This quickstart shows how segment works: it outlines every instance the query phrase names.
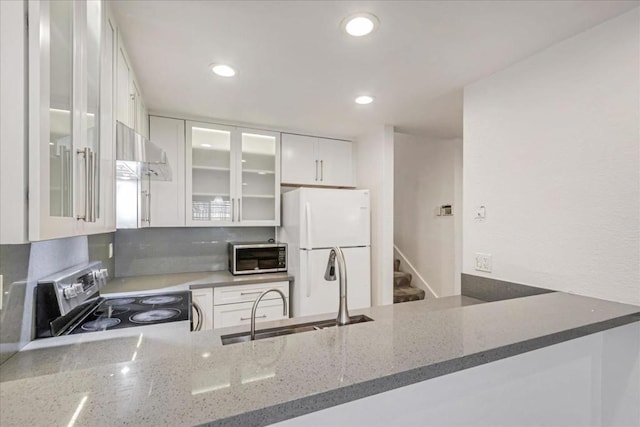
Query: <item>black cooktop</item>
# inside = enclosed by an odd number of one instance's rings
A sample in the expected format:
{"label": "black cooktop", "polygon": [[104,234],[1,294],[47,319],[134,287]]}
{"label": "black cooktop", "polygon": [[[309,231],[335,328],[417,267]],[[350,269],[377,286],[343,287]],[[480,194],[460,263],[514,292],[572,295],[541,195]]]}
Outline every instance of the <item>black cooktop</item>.
{"label": "black cooktop", "polygon": [[191,300],[191,293],[187,291],[157,294],[103,298],[96,307],[70,330],[69,334],[73,334],[120,329],[131,327],[190,320]]}

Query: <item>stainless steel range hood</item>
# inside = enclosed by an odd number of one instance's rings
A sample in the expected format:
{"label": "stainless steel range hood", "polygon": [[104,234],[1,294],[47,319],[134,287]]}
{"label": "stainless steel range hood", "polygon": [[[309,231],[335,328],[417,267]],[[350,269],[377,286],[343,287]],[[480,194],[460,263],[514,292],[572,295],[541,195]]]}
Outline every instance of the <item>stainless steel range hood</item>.
{"label": "stainless steel range hood", "polygon": [[116,135],[116,178],[132,179],[147,176],[151,179],[165,181],[171,181],[172,177],[171,169],[167,159],[166,152],[154,144],[145,137],[129,127],[120,122],[117,122]]}

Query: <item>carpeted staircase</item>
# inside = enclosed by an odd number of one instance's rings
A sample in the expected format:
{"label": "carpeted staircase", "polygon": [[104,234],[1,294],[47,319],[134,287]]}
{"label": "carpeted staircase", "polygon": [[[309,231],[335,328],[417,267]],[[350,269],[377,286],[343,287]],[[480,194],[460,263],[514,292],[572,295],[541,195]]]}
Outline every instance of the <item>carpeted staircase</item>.
{"label": "carpeted staircase", "polygon": [[407,273],[399,271],[400,265],[400,260],[395,258],[394,263],[394,303],[399,303],[411,301],[423,300],[425,297],[425,291],[411,285],[412,277],[411,273]]}

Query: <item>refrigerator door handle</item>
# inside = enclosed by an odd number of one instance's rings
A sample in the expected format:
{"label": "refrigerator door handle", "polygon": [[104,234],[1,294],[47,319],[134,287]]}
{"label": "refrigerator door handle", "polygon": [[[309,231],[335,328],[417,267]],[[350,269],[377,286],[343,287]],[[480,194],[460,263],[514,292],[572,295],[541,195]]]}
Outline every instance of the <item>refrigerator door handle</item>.
{"label": "refrigerator door handle", "polygon": [[306,292],[307,298],[311,298],[311,288],[312,284],[311,275],[311,267],[309,259],[309,250],[305,251],[305,252],[307,267],[306,269],[307,273],[307,281]]}
{"label": "refrigerator door handle", "polygon": [[307,282],[306,293],[308,298],[311,297],[311,284],[312,286],[309,257],[309,253],[313,246],[311,242],[311,207],[309,202],[305,203],[306,231],[306,241],[307,250],[305,251],[306,255],[307,269]]}
{"label": "refrigerator door handle", "polygon": [[306,245],[307,249],[313,249],[313,246],[311,240],[311,207],[309,202],[308,201],[305,205],[306,229],[305,228],[306,236],[306,241],[307,239]]}

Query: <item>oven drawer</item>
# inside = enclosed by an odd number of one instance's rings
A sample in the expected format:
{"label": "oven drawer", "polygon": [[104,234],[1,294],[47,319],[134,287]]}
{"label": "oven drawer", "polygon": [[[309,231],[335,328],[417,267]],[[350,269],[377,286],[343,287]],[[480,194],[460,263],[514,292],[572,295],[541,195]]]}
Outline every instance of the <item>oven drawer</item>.
{"label": "oven drawer", "polygon": [[[213,323],[215,329],[241,325],[250,325],[250,321],[253,302],[242,303],[219,306],[215,306],[213,311],[214,315]],[[256,312],[256,323],[275,320],[284,319],[289,317],[283,315],[283,303],[280,297],[275,300],[262,300]],[[287,304],[289,303],[287,298]]]}
{"label": "oven drawer", "polygon": [[[289,293],[289,281],[282,281],[280,282],[271,282],[262,284],[238,285],[225,286],[214,288],[214,295],[213,302],[215,306],[220,305],[232,304],[245,302],[249,302],[253,303],[260,295],[264,291],[275,288],[281,291],[288,299]],[[264,296],[263,301],[276,299],[281,301],[281,296],[274,292]]]}

